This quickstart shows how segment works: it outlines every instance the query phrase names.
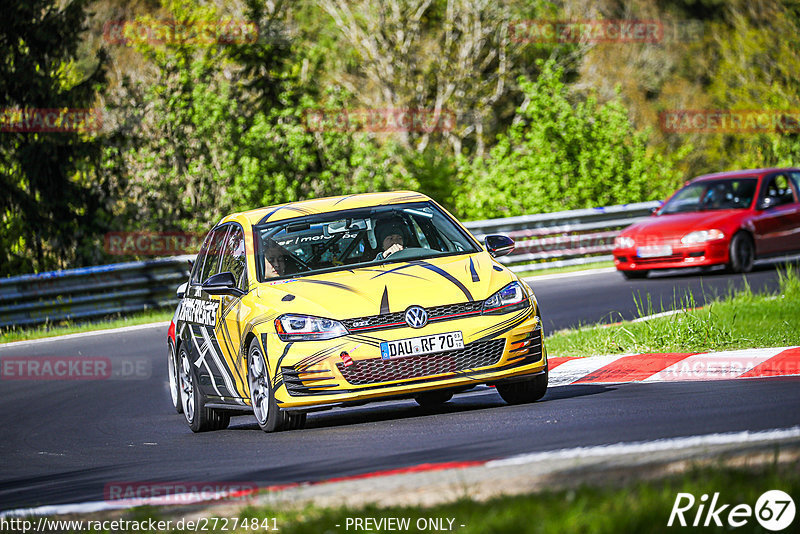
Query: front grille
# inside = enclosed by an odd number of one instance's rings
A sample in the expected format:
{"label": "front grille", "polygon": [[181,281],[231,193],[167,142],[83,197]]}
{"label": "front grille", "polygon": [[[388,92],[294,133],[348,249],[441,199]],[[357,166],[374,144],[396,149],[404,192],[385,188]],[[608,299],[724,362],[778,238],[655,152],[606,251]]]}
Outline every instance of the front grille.
{"label": "front grille", "polygon": [[[404,318],[405,312],[395,312],[391,313],[343,320],[340,322],[351,332],[359,332],[397,328],[407,326]],[[484,301],[474,301],[426,308],[429,318],[428,323],[460,318],[466,316],[480,314]]]}
{"label": "front grille", "polygon": [[352,365],[345,367],[342,362],[337,362],[337,366],[344,378],[349,384],[356,385],[370,384],[416,378],[427,376],[451,373],[493,365],[499,362],[502,357],[505,343],[504,338],[486,341],[480,341],[468,344],[465,348],[441,353],[401,357],[385,360],[378,358],[356,361]]}
{"label": "front grille", "polygon": [[666,256],[647,258],[633,257],[631,261],[638,264],[645,264],[666,262],[683,261],[684,258],[682,254],[672,254],[674,255]]}

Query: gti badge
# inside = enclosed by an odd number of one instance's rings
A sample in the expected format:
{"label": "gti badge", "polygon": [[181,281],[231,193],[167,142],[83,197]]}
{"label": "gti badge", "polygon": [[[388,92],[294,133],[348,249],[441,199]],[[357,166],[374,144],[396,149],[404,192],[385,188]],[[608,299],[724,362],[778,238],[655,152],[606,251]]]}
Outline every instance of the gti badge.
{"label": "gti badge", "polygon": [[419,306],[410,306],[405,313],[405,321],[410,327],[418,329],[424,327],[428,321],[428,315],[425,309]]}

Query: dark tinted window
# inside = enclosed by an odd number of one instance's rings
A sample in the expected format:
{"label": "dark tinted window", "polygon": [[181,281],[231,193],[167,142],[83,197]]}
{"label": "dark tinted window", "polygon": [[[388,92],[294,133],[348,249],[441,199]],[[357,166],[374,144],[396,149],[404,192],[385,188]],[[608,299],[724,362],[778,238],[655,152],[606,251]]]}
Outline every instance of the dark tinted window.
{"label": "dark tinted window", "polygon": [[767,178],[764,183],[764,187],[761,194],[761,199],[772,198],[772,206],[777,206],[785,204],[789,204],[795,202],[794,194],[789,183],[789,178],[784,174],[778,174]]}
{"label": "dark tinted window", "polygon": [[[261,280],[272,277],[304,275],[383,262],[408,261],[453,254],[474,253],[480,250],[458,225],[432,203],[408,204],[380,206],[345,211],[316,214],[258,226],[255,230],[257,247],[256,262]],[[398,239],[402,249],[389,254],[386,248]]]}
{"label": "dark tinted window", "polygon": [[692,183],[679,190],[660,210],[659,215],[710,210],[737,209],[749,209],[755,195],[757,180],[753,178],[742,178],[740,179],[727,179],[703,181]]}
{"label": "dark tinted window", "polygon": [[246,253],[245,248],[244,233],[241,227],[233,224],[225,239],[219,272],[231,272],[237,280],[237,287],[246,288]]}
{"label": "dark tinted window", "polygon": [[200,277],[198,281],[202,283],[211,276],[220,272],[218,268],[219,266],[222,249],[225,243],[225,238],[230,226],[224,226],[213,231],[211,235],[207,238],[208,242],[208,248],[205,257]]}

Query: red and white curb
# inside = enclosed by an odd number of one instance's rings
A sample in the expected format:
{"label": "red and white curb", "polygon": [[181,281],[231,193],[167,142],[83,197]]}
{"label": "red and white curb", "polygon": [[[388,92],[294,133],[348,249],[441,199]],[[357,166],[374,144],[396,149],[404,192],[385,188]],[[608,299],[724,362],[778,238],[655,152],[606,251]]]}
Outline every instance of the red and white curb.
{"label": "red and white curb", "polygon": [[549,359],[550,374],[549,385],[554,386],[574,384],[603,383],[696,381],[721,380],[800,375],[800,347],[784,347],[780,348],[752,349],[704,353],[663,353],[585,357],[557,357]]}

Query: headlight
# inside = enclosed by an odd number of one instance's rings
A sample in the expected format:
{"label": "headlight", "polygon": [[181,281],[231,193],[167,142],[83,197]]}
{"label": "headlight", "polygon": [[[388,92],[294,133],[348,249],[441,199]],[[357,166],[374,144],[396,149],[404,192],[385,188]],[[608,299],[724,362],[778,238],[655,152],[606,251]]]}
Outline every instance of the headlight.
{"label": "headlight", "polygon": [[692,244],[703,243],[724,238],[725,236],[722,231],[715,229],[708,230],[694,231],[686,235],[681,239],[681,243],[686,244]]}
{"label": "headlight", "polygon": [[633,238],[626,236],[619,236],[615,238],[614,244],[614,248],[632,248],[635,244]]}
{"label": "headlight", "polygon": [[275,326],[278,336],[283,341],[296,341],[325,340],[335,338],[349,333],[340,322],[330,319],[316,317],[303,315],[285,314],[275,320]]}
{"label": "headlight", "polygon": [[499,314],[506,313],[526,308],[529,304],[527,295],[521,286],[518,282],[513,282],[496,293],[484,301],[482,312],[484,314]]}

